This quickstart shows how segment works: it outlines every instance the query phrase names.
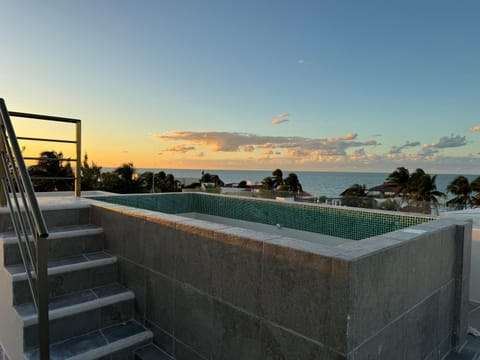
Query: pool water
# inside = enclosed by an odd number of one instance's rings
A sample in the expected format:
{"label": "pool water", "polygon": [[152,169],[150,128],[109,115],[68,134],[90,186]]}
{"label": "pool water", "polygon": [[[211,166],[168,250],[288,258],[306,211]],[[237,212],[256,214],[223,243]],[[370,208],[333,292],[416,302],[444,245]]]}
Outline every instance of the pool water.
{"label": "pool water", "polygon": [[383,234],[433,220],[435,217],[373,210],[292,202],[282,202],[268,199],[248,198],[202,193],[166,193],[162,194],[143,194],[127,195],[95,196],[94,199],[100,201],[171,214],[199,214],[234,219],[279,227],[320,234],[352,240],[359,240]]}

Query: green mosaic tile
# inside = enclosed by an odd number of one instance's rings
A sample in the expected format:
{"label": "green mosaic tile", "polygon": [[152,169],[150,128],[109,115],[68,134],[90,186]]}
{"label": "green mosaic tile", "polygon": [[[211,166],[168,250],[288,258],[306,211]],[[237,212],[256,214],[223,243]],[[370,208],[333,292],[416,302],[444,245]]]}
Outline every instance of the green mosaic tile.
{"label": "green mosaic tile", "polygon": [[194,212],[272,225],[280,224],[284,227],[339,237],[354,240],[359,240],[430,221],[429,217],[416,216],[394,213],[390,214],[381,212],[366,211],[359,209],[350,209],[322,206],[300,203],[286,203],[253,199],[247,199],[225,196],[208,195],[199,193],[170,193],[166,194],[151,194],[96,197],[96,200],[166,213],[175,214]]}

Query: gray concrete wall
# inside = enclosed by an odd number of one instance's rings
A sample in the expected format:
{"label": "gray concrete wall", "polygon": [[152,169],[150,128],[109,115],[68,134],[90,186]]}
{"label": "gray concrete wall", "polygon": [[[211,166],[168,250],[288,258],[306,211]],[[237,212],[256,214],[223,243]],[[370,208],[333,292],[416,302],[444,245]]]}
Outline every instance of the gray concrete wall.
{"label": "gray concrete wall", "polygon": [[480,303],[480,208],[474,208],[465,210],[445,212],[440,214],[442,218],[450,218],[468,220],[472,220],[472,238],[471,261],[469,293],[470,301]]}
{"label": "gray concrete wall", "polygon": [[[469,263],[462,259],[469,259],[469,248],[471,241],[471,225],[459,222],[453,223],[438,221],[410,228],[415,232],[399,231],[366,240],[366,245],[379,246],[379,250],[354,260],[351,269],[351,337],[349,337],[349,347],[354,359],[382,358],[387,359],[432,359],[441,358],[455,345],[461,345],[465,340],[468,289]],[[382,248],[381,244],[390,242],[390,246]]]}
{"label": "gray concrete wall", "polygon": [[179,359],[368,359],[372,358],[411,359],[433,358],[448,351],[454,342],[460,343],[466,329],[465,323],[468,276],[466,256],[471,242],[469,225],[458,221],[440,221],[398,231],[379,237],[332,246],[308,243],[303,241],[205,221],[112,205],[99,205],[92,208],[91,221],[105,228],[107,250],[118,256],[121,281],[136,293],[136,316],[154,331],[156,344]]}

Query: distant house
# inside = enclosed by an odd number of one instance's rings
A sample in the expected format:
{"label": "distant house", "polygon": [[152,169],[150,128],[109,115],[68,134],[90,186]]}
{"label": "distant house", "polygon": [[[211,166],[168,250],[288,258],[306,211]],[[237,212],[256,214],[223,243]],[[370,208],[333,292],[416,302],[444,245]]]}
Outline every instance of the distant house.
{"label": "distant house", "polygon": [[370,188],[367,192],[367,196],[377,198],[391,198],[396,197],[400,193],[400,189],[398,185],[391,183],[383,183],[383,184]]}

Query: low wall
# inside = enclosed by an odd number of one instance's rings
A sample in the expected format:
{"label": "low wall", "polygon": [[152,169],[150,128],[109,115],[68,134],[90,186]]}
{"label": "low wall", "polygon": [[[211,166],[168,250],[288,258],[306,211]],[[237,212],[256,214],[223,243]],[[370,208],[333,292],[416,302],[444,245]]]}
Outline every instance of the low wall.
{"label": "low wall", "polygon": [[472,232],[472,240],[471,263],[471,268],[470,291],[470,300],[474,302],[480,303],[480,228],[474,228]]}
{"label": "low wall", "polygon": [[471,238],[471,224],[457,220],[438,220],[375,237],[334,246],[328,246],[210,222],[93,201],[91,221],[105,228],[105,249],[119,257],[120,280],[136,293],[136,316],[154,331],[156,344],[180,359],[345,359],[397,358],[420,359],[445,355],[454,345],[462,344],[466,335],[466,325]]}
{"label": "low wall", "polygon": [[471,220],[473,225],[472,234],[471,264],[470,287],[470,301],[480,303],[480,208],[475,208],[466,210],[446,212],[441,214],[441,218],[452,218],[462,220]]}

